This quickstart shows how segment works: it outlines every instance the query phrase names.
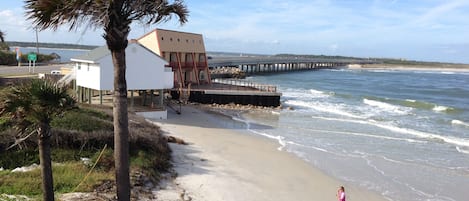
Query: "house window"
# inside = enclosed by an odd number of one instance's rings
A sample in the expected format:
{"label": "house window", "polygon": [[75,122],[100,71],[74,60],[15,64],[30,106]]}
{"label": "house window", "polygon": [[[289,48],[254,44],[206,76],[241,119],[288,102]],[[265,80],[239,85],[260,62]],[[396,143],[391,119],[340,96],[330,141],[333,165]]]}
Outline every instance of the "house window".
{"label": "house window", "polygon": [[162,42],[164,39],[164,37],[161,37]]}
{"label": "house window", "polygon": [[77,69],[80,70],[81,70],[81,63],[78,63],[77,65]]}
{"label": "house window", "polygon": [[189,43],[189,41],[190,40],[186,39],[186,43]]}
{"label": "house window", "polygon": [[87,64],[87,71],[91,70],[90,69],[90,64]]}
{"label": "house window", "polygon": [[172,37],[171,39],[170,37],[170,41],[173,41]]}
{"label": "house window", "polygon": [[180,39],[178,37],[177,41],[180,42]]}

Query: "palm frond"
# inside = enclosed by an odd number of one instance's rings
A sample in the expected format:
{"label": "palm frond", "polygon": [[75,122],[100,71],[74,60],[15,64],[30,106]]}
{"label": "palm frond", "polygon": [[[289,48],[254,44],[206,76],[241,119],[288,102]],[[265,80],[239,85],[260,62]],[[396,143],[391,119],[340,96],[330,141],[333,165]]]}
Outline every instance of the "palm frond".
{"label": "palm frond", "polygon": [[40,123],[49,123],[52,119],[66,110],[71,109],[76,103],[74,99],[66,93],[66,88],[60,87],[53,83],[42,80],[34,80],[29,83],[11,87],[4,93],[2,95],[0,103],[0,116],[8,117],[18,130],[22,132],[36,126]]}
{"label": "palm frond", "polygon": [[[56,30],[59,26],[68,24],[70,31],[85,23],[92,27],[115,27],[130,26],[130,23],[135,20],[139,21],[143,21],[149,24],[153,24],[161,22],[165,22],[171,19],[173,15],[177,16],[180,23],[183,24],[187,21],[189,11],[185,5],[183,0],[175,0],[172,4],[165,0],[109,0],[75,0],[71,1],[55,0],[25,0],[25,6],[27,19],[32,20],[34,25],[41,30],[50,28]],[[110,25],[112,18],[116,20]]]}

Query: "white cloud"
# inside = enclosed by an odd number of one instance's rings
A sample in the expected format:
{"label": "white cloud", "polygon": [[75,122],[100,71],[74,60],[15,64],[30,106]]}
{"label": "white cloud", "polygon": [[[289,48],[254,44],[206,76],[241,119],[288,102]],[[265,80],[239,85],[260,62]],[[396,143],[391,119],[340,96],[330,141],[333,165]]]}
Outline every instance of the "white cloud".
{"label": "white cloud", "polygon": [[469,1],[463,0],[452,0],[454,1],[445,2],[432,8],[424,13],[414,21],[418,24],[424,25],[428,25],[432,26],[435,22],[442,18],[444,18],[453,15],[447,15],[450,14],[455,10],[464,6],[465,6],[469,5]]}

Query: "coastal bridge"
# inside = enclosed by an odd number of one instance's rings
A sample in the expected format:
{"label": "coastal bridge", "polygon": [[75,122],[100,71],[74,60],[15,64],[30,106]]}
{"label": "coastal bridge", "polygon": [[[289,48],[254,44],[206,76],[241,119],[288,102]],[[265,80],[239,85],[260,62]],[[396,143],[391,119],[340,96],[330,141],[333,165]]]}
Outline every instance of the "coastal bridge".
{"label": "coastal bridge", "polygon": [[[268,73],[272,73],[305,70],[314,70],[336,68],[344,67],[350,64],[362,64],[373,63],[372,61],[364,59],[334,59],[312,58],[290,57],[266,56],[247,56],[243,57],[231,56],[213,56],[208,58],[208,67],[213,70],[221,69],[221,72],[211,73],[212,84],[208,85],[197,85],[187,90],[189,95],[189,101],[207,104],[226,104],[231,103],[245,105],[252,105],[274,107],[281,105],[280,101],[281,93],[277,91],[277,87],[273,86],[253,83],[244,80],[236,79],[225,79],[231,77],[235,77],[233,69],[239,69],[247,75]],[[181,93],[174,89],[171,96],[179,98]],[[227,70],[226,73],[223,69]]]}
{"label": "coastal bridge", "polygon": [[208,65],[210,69],[227,68],[225,67],[237,68],[249,75],[254,74],[268,73],[292,71],[307,70],[313,70],[344,67],[350,64],[365,64],[374,63],[370,60],[362,59],[336,59],[314,58],[288,57],[266,56],[249,56],[243,57],[208,57]]}

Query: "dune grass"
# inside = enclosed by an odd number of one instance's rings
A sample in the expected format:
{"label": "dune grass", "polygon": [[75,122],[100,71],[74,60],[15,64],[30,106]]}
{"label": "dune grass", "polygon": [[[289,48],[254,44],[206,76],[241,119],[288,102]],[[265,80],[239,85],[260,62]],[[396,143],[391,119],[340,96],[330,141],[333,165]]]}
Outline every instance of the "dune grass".
{"label": "dune grass", "polygon": [[[108,146],[91,174],[84,183],[77,188],[75,192],[91,192],[104,182],[114,181],[114,160],[112,147],[113,135],[111,110],[95,110],[91,108],[80,108],[65,114],[52,122],[52,150],[54,188],[55,194],[59,194],[72,192],[90,170],[104,146]],[[0,171],[0,200],[10,200],[8,195],[24,195],[35,200],[40,200],[42,192],[41,187],[41,177],[39,168],[29,172],[12,172],[11,170],[17,167],[28,166],[34,163],[39,164],[39,160],[37,148],[37,136],[34,135],[22,143],[22,148],[16,147],[6,151],[2,151],[14,142],[15,131],[9,125],[7,119],[0,119],[0,146],[0,166],[7,170]],[[129,140],[130,142],[131,170],[142,171],[154,181],[158,180],[160,173],[166,171],[170,166],[170,151],[166,141],[162,138],[158,127],[148,123],[142,118],[131,115],[133,119],[129,125],[131,135]],[[89,158],[92,164],[86,165],[80,160],[84,157]],[[17,196],[11,200],[18,200]]]}
{"label": "dune grass", "polygon": [[[55,193],[64,193],[71,192],[76,189],[77,192],[88,192],[92,191],[94,186],[102,181],[113,180],[114,175],[112,171],[105,171],[97,169],[92,171],[89,177],[79,186],[77,186],[89,172],[90,168],[80,162],[69,162],[61,164],[53,164],[54,186]],[[31,171],[24,172],[0,171],[0,192],[5,194],[14,195],[24,195],[34,197],[40,196],[42,193],[41,186],[41,176],[40,169],[37,168]]]}

